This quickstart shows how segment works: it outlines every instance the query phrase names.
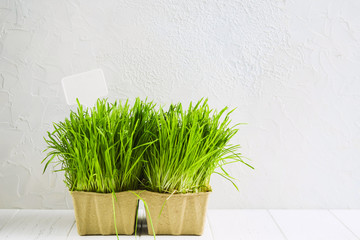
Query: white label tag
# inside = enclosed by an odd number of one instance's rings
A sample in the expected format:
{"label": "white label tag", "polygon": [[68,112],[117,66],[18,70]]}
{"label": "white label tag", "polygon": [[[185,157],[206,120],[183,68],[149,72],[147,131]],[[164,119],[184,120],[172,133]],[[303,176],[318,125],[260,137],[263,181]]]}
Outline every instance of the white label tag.
{"label": "white label tag", "polygon": [[90,107],[94,106],[98,98],[105,97],[108,93],[108,91],[103,72],[101,69],[96,69],[90,71],[74,75],[68,76],[62,79],[62,85],[67,103],[69,105],[77,104],[76,99],[77,97],[81,104]]}

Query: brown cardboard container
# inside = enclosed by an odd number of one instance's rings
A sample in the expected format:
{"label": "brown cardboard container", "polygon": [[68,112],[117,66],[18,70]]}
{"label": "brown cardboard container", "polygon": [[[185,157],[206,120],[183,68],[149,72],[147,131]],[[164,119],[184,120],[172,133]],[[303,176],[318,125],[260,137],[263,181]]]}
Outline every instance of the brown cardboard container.
{"label": "brown cardboard container", "polygon": [[[145,191],[141,193],[141,197],[144,199],[148,206],[155,232],[158,235],[164,234],[171,235],[202,235],[205,223],[208,198],[210,192],[179,194],[168,194]],[[148,214],[146,212],[147,216],[148,233],[153,236],[153,232]]]}
{"label": "brown cardboard container", "polygon": [[[111,235],[116,234],[115,229],[113,206],[113,198],[112,193],[101,193],[89,192],[73,191],[71,193],[73,200],[77,229],[79,235]],[[118,234],[124,234],[129,235],[133,234],[135,225],[135,220],[138,203],[138,199],[132,192],[119,192],[114,194],[116,194],[115,209],[116,223]]]}

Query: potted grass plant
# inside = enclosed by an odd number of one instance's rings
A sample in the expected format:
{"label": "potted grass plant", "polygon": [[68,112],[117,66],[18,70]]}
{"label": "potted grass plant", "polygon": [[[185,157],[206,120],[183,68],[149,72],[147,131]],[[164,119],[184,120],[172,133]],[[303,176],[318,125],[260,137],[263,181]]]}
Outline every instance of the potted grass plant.
{"label": "potted grass plant", "polygon": [[237,188],[232,178],[223,166],[230,163],[240,162],[252,167],[244,162],[238,150],[240,145],[230,145],[230,139],[238,132],[237,125],[231,127],[229,115],[233,112],[225,108],[218,112],[210,109],[206,100],[202,100],[194,105],[190,104],[188,109],[184,110],[181,104],[171,105],[167,111],[160,109],[156,117],[156,124],[151,124],[156,128],[151,130],[154,143],[146,151],[146,163],[144,167],[144,186],[148,191],[142,193],[142,197],[147,203],[152,221],[147,216],[148,226],[154,226],[148,229],[149,234],[160,234],[183,235],[199,235],[203,234],[208,198],[212,190],[210,184],[210,177],[214,174],[218,174],[228,180]]}
{"label": "potted grass plant", "polygon": [[132,107],[127,100],[124,104],[117,102],[110,104],[105,100],[98,100],[95,107],[91,109],[84,109],[78,101],[77,111],[71,111],[70,117],[59,123],[54,123],[54,131],[48,132],[46,140],[48,153],[43,162],[45,162],[44,173],[51,162],[61,166],[57,171],[64,171],[65,183],[72,195],[78,232],[81,235],[100,234],[104,235],[115,234],[133,234],[138,204],[138,198],[130,190],[139,190],[143,167],[145,150],[151,143],[144,132],[149,117],[153,112],[154,104],[137,99]]}
{"label": "potted grass plant", "polygon": [[61,167],[55,171],[64,171],[65,183],[73,198],[78,235],[107,234],[133,234],[139,198],[145,202],[149,234],[196,235],[201,235],[203,231],[208,198],[211,192],[210,177],[214,174],[218,174],[228,180],[237,188],[233,178],[227,173],[223,166],[230,163],[240,162],[247,165],[238,152],[240,145],[230,145],[230,140],[238,132],[237,125],[230,126],[230,112],[226,107],[219,112],[209,108],[207,100],[201,100],[194,105],[190,103],[189,109],[183,109],[181,104],[170,105],[168,111],[161,108],[155,111],[155,104],[137,99],[132,107],[127,100],[123,105],[120,101],[111,104],[104,100],[98,100],[96,106],[90,109],[84,109],[78,101],[77,111],[71,111],[70,116],[62,122],[54,123],[54,131],[48,132],[46,140],[48,153],[42,162],[45,163],[44,172],[52,162]]}

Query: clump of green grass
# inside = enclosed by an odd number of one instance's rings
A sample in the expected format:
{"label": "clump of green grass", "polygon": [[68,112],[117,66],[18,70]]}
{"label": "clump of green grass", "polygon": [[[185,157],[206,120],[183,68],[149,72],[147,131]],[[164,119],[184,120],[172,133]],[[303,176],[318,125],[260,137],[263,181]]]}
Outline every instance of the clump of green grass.
{"label": "clump of green grass", "polygon": [[229,115],[233,112],[226,107],[219,112],[210,109],[206,100],[201,100],[194,105],[191,102],[188,109],[184,110],[181,104],[171,105],[167,111],[160,109],[155,119],[156,124],[152,124],[152,135],[151,137],[154,142],[146,151],[146,163],[144,167],[145,187],[149,190],[162,193],[194,193],[211,191],[210,182],[210,178],[213,173],[218,174],[230,181],[237,187],[232,178],[223,167],[224,165],[236,162],[240,162],[252,167],[243,161],[241,154],[238,152],[240,145],[232,145],[228,142],[238,131],[237,125],[231,127]]}
{"label": "clump of green grass", "polygon": [[144,153],[146,149],[151,143],[148,138],[148,134],[143,134],[149,120],[154,113],[154,104],[151,102],[144,102],[137,98],[132,107],[127,100],[124,104],[116,101],[114,104],[110,104],[105,100],[98,100],[96,106],[91,109],[85,109],[78,101],[78,107],[77,111],[71,111],[70,117],[65,119],[65,121],[53,124],[54,128],[54,132],[48,132],[46,140],[48,153],[43,162],[46,162],[44,173],[50,163],[53,162],[61,166],[59,171],[65,171],[65,183],[70,191],[84,191],[105,193],[116,192],[139,189],[141,175],[143,170],[144,160]]}
{"label": "clump of green grass", "polygon": [[65,171],[65,183],[70,191],[84,191],[106,193],[143,189],[163,193],[191,193],[211,191],[210,178],[213,173],[218,174],[230,181],[237,188],[233,177],[225,170],[223,166],[231,163],[240,162],[252,167],[245,162],[239,151],[240,146],[230,144],[230,140],[238,131],[238,125],[231,126],[230,114],[234,111],[229,111],[227,107],[218,112],[210,108],[206,100],[200,100],[194,106],[191,102],[188,109],[184,109],[180,103],[171,105],[167,111],[162,108],[156,111],[154,102],[148,102],[137,99],[132,107],[127,100],[124,104],[119,101],[111,104],[104,100],[98,100],[96,106],[90,109],[86,109],[78,102],[78,111],[71,111],[70,116],[62,122],[54,123],[54,132],[48,132],[46,140],[48,152],[43,162],[45,162],[44,173],[51,162],[61,166],[58,171]]}

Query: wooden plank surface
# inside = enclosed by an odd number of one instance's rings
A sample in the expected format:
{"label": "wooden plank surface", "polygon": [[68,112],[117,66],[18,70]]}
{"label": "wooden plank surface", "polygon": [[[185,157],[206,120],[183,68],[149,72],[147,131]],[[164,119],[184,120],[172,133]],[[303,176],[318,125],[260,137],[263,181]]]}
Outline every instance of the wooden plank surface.
{"label": "wooden plank surface", "polygon": [[18,209],[2,209],[4,210],[0,210],[0,231],[19,211]]}
{"label": "wooden plank surface", "polygon": [[208,216],[213,236],[215,240],[225,239],[248,240],[283,240],[285,239],[281,232],[277,226],[274,222],[271,216],[267,210],[208,210]]}
{"label": "wooden plank surface", "polygon": [[331,210],[331,211],[344,225],[360,239],[360,209],[353,210],[347,209],[345,210]]}
{"label": "wooden plank surface", "polygon": [[288,240],[357,240],[358,238],[342,224],[327,210],[269,210],[274,219],[282,230]]}
{"label": "wooden plank surface", "polygon": [[74,214],[72,210],[20,210],[2,229],[0,232],[0,240],[24,239],[28,240],[53,239],[66,239],[70,230],[73,225],[75,221]]}
{"label": "wooden plank surface", "polygon": [[[225,239],[248,240],[313,240],[335,240],[360,239],[360,210],[256,210],[208,210],[207,220],[204,234],[201,236],[169,236],[159,235],[155,239],[164,240],[221,240]],[[86,240],[115,240],[117,236],[79,236],[77,233],[73,210],[0,210],[0,240],[24,239],[28,240],[51,239]],[[144,209],[139,209],[138,235],[125,236],[121,235],[119,239],[127,240],[132,239],[153,239],[153,236],[147,235],[147,228]]]}

